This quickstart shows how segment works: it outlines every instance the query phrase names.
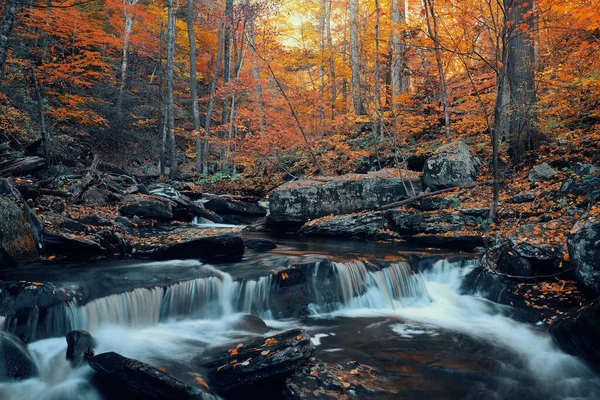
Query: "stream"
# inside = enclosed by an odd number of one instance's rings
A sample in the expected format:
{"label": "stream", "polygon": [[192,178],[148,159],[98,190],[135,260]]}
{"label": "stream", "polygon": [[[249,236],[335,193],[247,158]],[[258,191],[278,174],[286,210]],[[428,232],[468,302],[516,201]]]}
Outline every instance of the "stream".
{"label": "stream", "polygon": [[[243,260],[234,263],[208,265],[198,261],[124,262],[105,262],[23,268],[6,272],[3,280],[52,282],[58,290],[76,290],[77,294],[65,305],[53,306],[23,324],[0,316],[0,328],[10,331],[19,330],[29,341],[28,347],[39,369],[39,377],[17,382],[0,383],[0,400],[42,399],[47,400],[103,399],[102,395],[91,383],[92,370],[86,366],[73,369],[65,358],[66,344],[64,334],[73,329],[88,329],[97,340],[96,354],[111,351],[149,363],[192,385],[201,367],[217,349],[232,347],[256,335],[235,328],[240,316],[250,313],[262,317],[274,333],[301,326],[309,332],[317,349],[315,357],[321,361],[335,363],[355,361],[375,367],[389,381],[395,393],[375,393],[369,398],[384,399],[517,399],[600,399],[600,378],[579,360],[562,352],[553,343],[544,325],[525,321],[517,310],[490,302],[482,297],[462,294],[466,275],[478,264],[467,255],[428,249],[412,249],[400,244],[349,241],[273,238],[279,247],[265,254],[247,250]],[[307,313],[281,318],[281,299],[274,292],[276,274],[290,266],[312,262],[306,284],[309,289]],[[333,292],[340,294],[337,302],[329,299]]]}

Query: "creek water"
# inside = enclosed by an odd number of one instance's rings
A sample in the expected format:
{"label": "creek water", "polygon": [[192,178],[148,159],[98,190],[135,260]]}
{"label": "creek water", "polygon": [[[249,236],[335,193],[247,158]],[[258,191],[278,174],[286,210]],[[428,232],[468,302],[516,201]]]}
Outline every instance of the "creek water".
{"label": "creek water", "polygon": [[[351,360],[370,365],[380,371],[395,389],[395,394],[372,394],[376,399],[461,399],[466,398],[517,399],[600,399],[600,379],[579,360],[560,351],[541,325],[517,321],[515,310],[488,301],[476,295],[462,295],[464,278],[477,264],[466,255],[449,254],[433,250],[414,250],[387,244],[341,241],[277,239],[279,247],[272,252],[261,254],[248,251],[242,261],[211,266],[194,261],[103,263],[24,269],[11,272],[7,279],[38,280],[51,281],[63,288],[75,285],[89,298],[75,298],[61,306],[61,313],[48,314],[44,322],[28,323],[29,349],[39,369],[39,377],[22,381],[0,383],[0,400],[53,399],[103,399],[90,382],[92,371],[86,366],[73,369],[65,359],[66,343],[64,334],[72,329],[88,329],[98,340],[97,352],[114,351],[165,369],[174,376],[191,384],[215,349],[232,346],[254,336],[235,327],[241,315],[250,313],[261,316],[274,332],[301,326],[308,330],[317,349],[316,358],[326,362],[342,363]],[[297,318],[278,318],[273,271],[280,271],[308,256],[328,257],[330,263],[314,262],[306,283],[311,288],[307,314]],[[325,301],[323,268],[328,268],[328,287],[340,294],[337,301]],[[16,323],[0,316],[0,326],[8,330]],[[385,267],[372,268],[373,260],[385,260]]]}

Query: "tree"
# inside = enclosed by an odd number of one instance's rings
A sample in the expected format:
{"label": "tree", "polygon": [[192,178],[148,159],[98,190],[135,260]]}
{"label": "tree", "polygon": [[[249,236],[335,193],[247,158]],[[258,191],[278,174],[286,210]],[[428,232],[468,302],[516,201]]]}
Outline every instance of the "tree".
{"label": "tree", "polygon": [[178,165],[175,135],[174,102],[174,67],[176,26],[175,19],[175,12],[173,0],[167,0],[168,17],[167,38],[167,102],[166,106],[167,112],[167,129],[170,164],[170,171],[169,175],[171,179],[175,179],[178,175]]}
{"label": "tree", "polygon": [[124,94],[127,79],[128,61],[128,55],[130,43],[130,37],[133,26],[134,18],[132,14],[131,8],[137,4],[139,0],[123,0],[125,22],[123,36],[123,50],[121,66],[121,72],[119,94],[117,104],[117,116],[119,123],[122,123]]}
{"label": "tree", "polygon": [[3,18],[0,22],[0,79],[3,75],[4,64],[5,64],[8,52],[8,45],[10,37],[12,32],[15,19],[16,15],[16,2],[12,0],[7,0],[4,7]]}
{"label": "tree", "polygon": [[405,25],[404,8],[404,2],[401,0],[392,0],[391,3],[391,52],[392,56],[391,71],[392,103],[393,109],[396,110],[397,108],[396,100],[400,94],[409,92],[409,81],[406,63],[406,45],[403,39],[403,29]]}
{"label": "tree", "polygon": [[202,143],[200,133],[200,120],[197,89],[197,69],[196,42],[194,28],[194,0],[187,0],[187,22],[188,36],[190,48],[189,58],[190,60],[190,94],[192,106],[193,126],[196,137],[196,171],[200,172],[202,163]]}
{"label": "tree", "polygon": [[350,30],[350,60],[352,76],[351,81],[352,100],[355,114],[360,115],[366,114],[362,92],[360,62],[359,47],[358,26],[358,12],[359,8],[358,4],[358,0],[349,0]]}

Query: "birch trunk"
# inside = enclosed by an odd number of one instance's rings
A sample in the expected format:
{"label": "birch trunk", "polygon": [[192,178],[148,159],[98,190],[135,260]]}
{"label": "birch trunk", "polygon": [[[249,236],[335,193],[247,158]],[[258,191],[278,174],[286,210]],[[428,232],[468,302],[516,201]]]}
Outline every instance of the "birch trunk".
{"label": "birch trunk", "polygon": [[177,155],[175,137],[174,104],[174,66],[175,44],[175,11],[173,5],[173,0],[167,0],[168,14],[167,52],[167,125],[169,150],[170,168],[169,177],[172,179],[176,178],[178,174]]}
{"label": "birch trunk", "polygon": [[351,88],[354,111],[356,115],[361,115],[365,114],[365,109],[362,95],[359,48],[358,25],[358,0],[349,0],[350,30],[350,52],[351,76]]}
{"label": "birch trunk", "polygon": [[197,89],[197,71],[196,64],[197,62],[195,34],[194,25],[194,0],[187,0],[187,25],[190,50],[189,56],[190,60],[190,95],[192,104],[193,126],[196,137],[196,161],[195,168],[200,173],[202,165],[202,143],[200,133],[200,120]]}

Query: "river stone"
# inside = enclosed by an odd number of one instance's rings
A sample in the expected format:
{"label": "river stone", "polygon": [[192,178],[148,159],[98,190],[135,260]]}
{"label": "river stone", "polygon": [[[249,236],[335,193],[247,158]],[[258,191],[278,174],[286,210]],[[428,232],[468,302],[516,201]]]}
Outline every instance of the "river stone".
{"label": "river stone", "polygon": [[597,296],[600,295],[600,214],[597,209],[593,216],[591,212],[583,216],[581,220],[576,223],[572,230],[567,242],[571,261],[575,269],[575,273],[579,281],[589,290]]}
{"label": "river stone", "polygon": [[85,205],[92,206],[102,206],[106,205],[109,199],[109,196],[106,191],[100,189],[92,188],[86,191],[82,196],[82,201]]}
{"label": "river stone", "polygon": [[71,365],[75,367],[83,361],[85,361],[85,356],[89,349],[93,349],[96,345],[96,341],[89,332],[82,330],[70,331],[66,336],[67,345],[68,345],[66,353],[66,359],[70,361]]}
{"label": "river stone", "polygon": [[119,208],[120,214],[127,217],[132,217],[136,216],[165,221],[171,221],[174,217],[172,205],[170,200],[158,197],[154,197],[135,195],[128,196],[123,200],[125,204]]}
{"label": "river stone", "polygon": [[530,182],[539,182],[546,181],[554,177],[558,172],[546,163],[542,164],[534,167],[530,171],[528,177]]}
{"label": "river stone", "polygon": [[258,252],[265,252],[277,248],[277,245],[269,239],[248,239],[244,240],[245,248]]}
{"label": "river stone", "polygon": [[16,380],[32,378],[37,375],[37,368],[31,356],[26,348],[24,343],[18,338],[5,332],[0,331],[0,382],[6,380]]}
{"label": "river stone", "polygon": [[600,189],[600,180],[592,181],[592,177],[600,175],[600,168],[597,167],[591,164],[578,163],[573,170],[568,175],[563,182],[560,191],[566,194],[573,194],[577,196],[581,195],[584,196],[589,195],[592,191]]}
{"label": "river stone", "polygon": [[124,392],[119,391],[119,398],[144,399],[179,399],[216,400],[216,397],[207,388],[201,387],[194,388],[171,376],[162,370],[136,360],[128,358],[113,352],[109,352],[94,356],[89,361],[90,367],[100,375],[100,381],[107,385],[123,388]]}
{"label": "river stone", "polygon": [[600,298],[590,303],[585,305],[561,317],[550,325],[550,332],[555,341],[565,352],[579,357],[583,359],[600,374]]}
{"label": "river stone", "polygon": [[261,338],[230,351],[203,366],[207,369],[210,386],[218,393],[238,398],[243,394],[247,395],[248,391],[255,392],[253,398],[261,398],[260,394],[268,392],[269,383],[277,379],[283,379],[306,364],[315,352],[315,347],[306,331],[301,329],[295,329],[267,338]]}
{"label": "river stone", "polygon": [[324,236],[332,236],[336,237],[343,236],[353,236],[362,237],[373,236],[385,229],[387,223],[384,212],[373,212],[371,213],[361,213],[355,214],[325,217],[308,222],[302,226],[300,233],[307,235]]}
{"label": "river stone", "polygon": [[60,255],[69,258],[85,258],[102,254],[104,250],[100,244],[90,236],[84,237],[80,235],[75,235],[67,233],[51,232],[46,232],[44,235],[44,245],[47,253],[51,255]]}
{"label": "river stone", "polygon": [[265,321],[258,317],[253,315],[242,315],[231,327],[236,330],[240,330],[258,334],[262,334],[267,333],[269,329]]}
{"label": "river stone", "polygon": [[377,209],[383,206],[412,196],[411,183],[418,195],[422,188],[420,179],[404,179],[389,173],[385,174],[381,172],[364,175],[352,174],[334,178],[320,178],[316,180],[305,179],[288,183],[279,187],[272,192],[269,199],[270,214],[269,219],[272,224],[291,225],[295,224],[296,228],[310,220],[330,215],[340,215]]}
{"label": "river stone", "polygon": [[473,156],[464,142],[457,141],[441,147],[426,161],[423,176],[424,184],[433,190],[437,190],[456,186],[463,187],[469,185],[477,177],[481,163],[479,159]]}

